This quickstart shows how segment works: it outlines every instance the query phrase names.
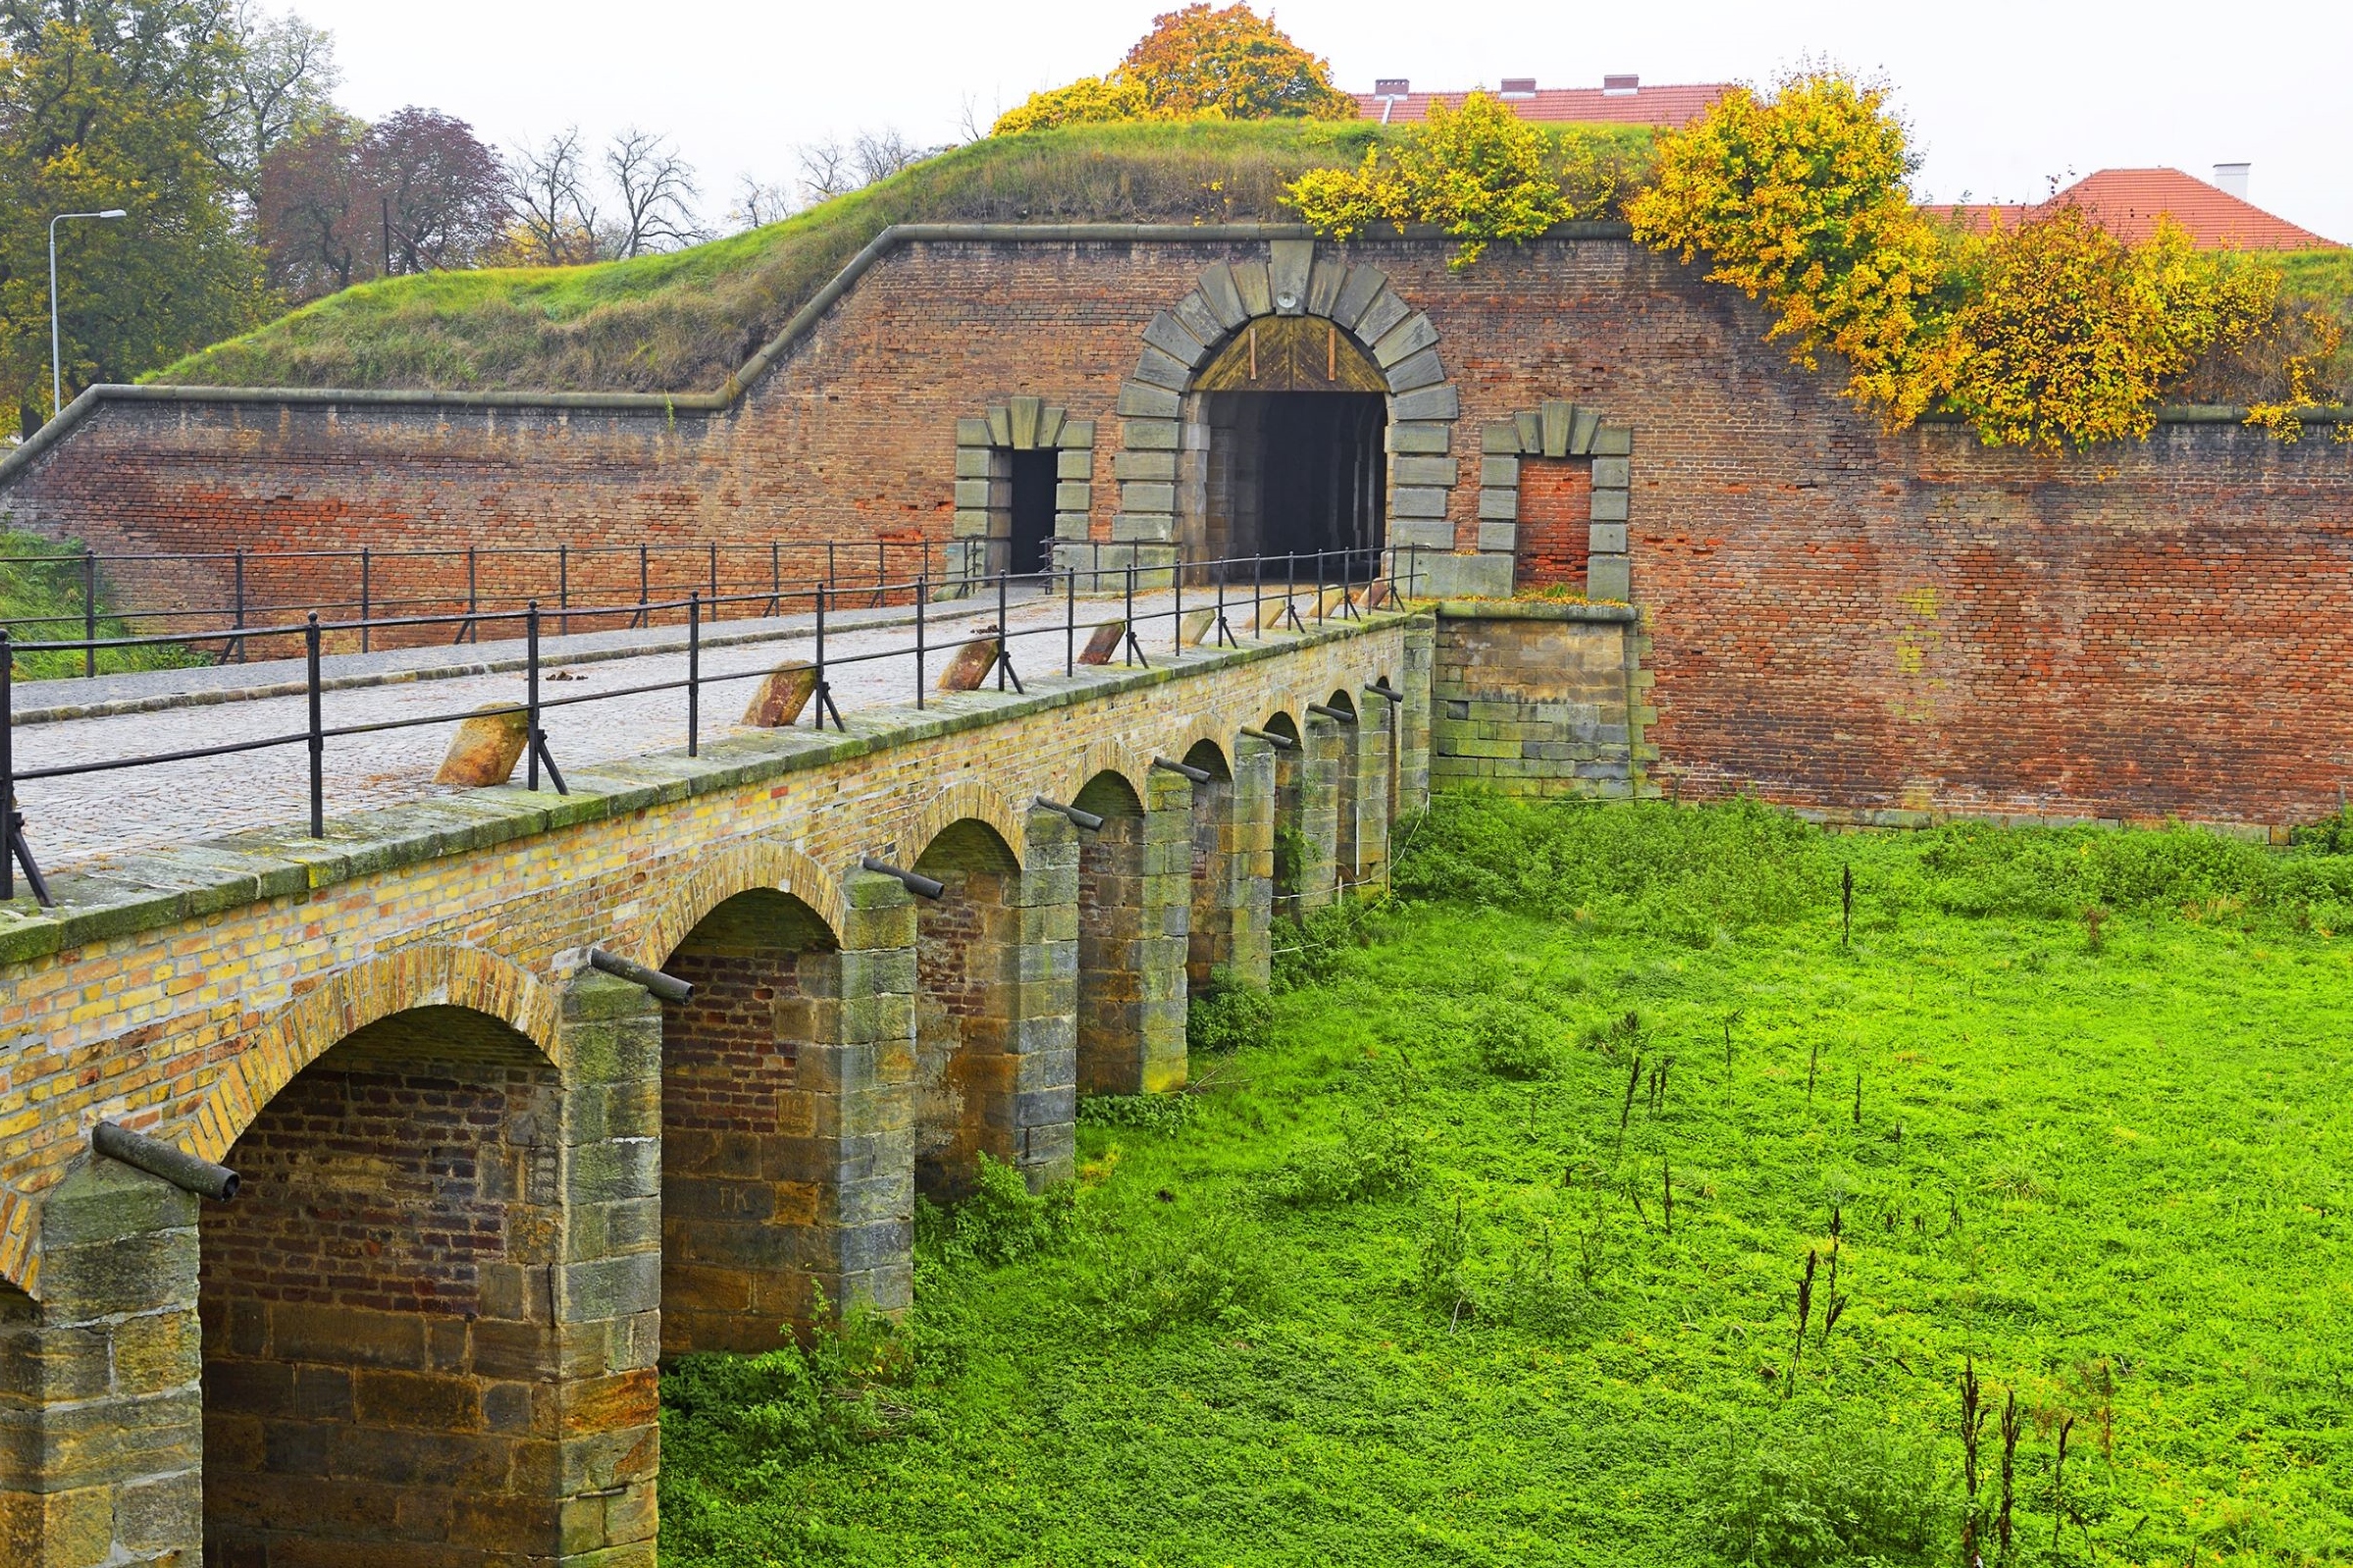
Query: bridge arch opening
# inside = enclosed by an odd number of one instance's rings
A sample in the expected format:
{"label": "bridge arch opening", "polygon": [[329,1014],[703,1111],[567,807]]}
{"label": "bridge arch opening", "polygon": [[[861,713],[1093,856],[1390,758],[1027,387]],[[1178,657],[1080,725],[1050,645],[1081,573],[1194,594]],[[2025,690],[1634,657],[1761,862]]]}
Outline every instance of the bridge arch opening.
{"label": "bridge arch opening", "polygon": [[1305,756],[1299,724],[1289,713],[1280,711],[1267,718],[1259,728],[1291,744],[1277,747],[1274,758],[1273,914],[1280,918],[1296,918],[1299,915],[1307,847],[1305,813]]}
{"label": "bridge arch opening", "polygon": [[1238,811],[1234,773],[1226,750],[1206,738],[1190,748],[1181,760],[1211,776],[1193,784],[1190,858],[1190,913],[1186,966],[1187,992],[1198,995],[1211,987],[1217,971],[1236,965],[1236,921],[1245,915],[1248,899],[1249,850]]}
{"label": "bridge arch opening", "polygon": [[1081,1094],[1134,1094],[1144,1091],[1146,1007],[1145,810],[1132,785],[1116,770],[1096,772],[1072,803],[1105,819],[1101,830],[1078,835],[1077,960],[1075,1029],[1077,1090]]}
{"label": "bridge arch opening", "polygon": [[1020,1066],[1021,866],[1007,841],[989,824],[967,816],[942,827],[918,857],[913,868],[945,884],[941,898],[916,901],[916,968],[914,1117],[916,1196],[937,1203],[955,1202],[969,1193],[982,1154],[1009,1165],[1018,1159],[1015,1099]]}
{"label": "bridge arch opening", "polygon": [[1191,465],[1199,484],[1187,487],[1179,536],[1186,557],[1203,559],[1294,554],[1307,563],[1322,555],[1326,573],[1370,576],[1386,540],[1388,380],[1362,342],[1332,320],[1309,316],[1266,316],[1248,322],[1196,374],[1185,398],[1183,427],[1196,449]]}
{"label": "bridge arch opening", "polygon": [[527,1038],[499,1019],[460,1007],[427,1006],[389,1016],[346,1035],[291,1078],[257,1114],[226,1157],[244,1181],[235,1204],[204,1206],[199,1221],[204,1560],[219,1565],[359,1559],[392,1568],[472,1568],[556,1550],[559,1529],[555,1349],[549,1269],[560,1262],[560,1091],[555,1071]]}
{"label": "bridge arch opening", "polygon": [[755,1352],[775,1348],[783,1326],[812,1321],[816,1289],[837,1305],[845,1299],[838,1259],[830,1256],[820,1218],[830,1211],[814,1092],[803,1079],[806,1057],[841,1039],[842,963],[837,935],[810,906],[783,891],[761,888],[735,894],[706,913],[662,966],[695,988],[688,1002],[662,1004],[661,1101],[661,1335],[663,1356],[713,1350]]}
{"label": "bridge arch opening", "polygon": [[1333,691],[1323,706],[1350,715],[1350,722],[1323,719],[1334,777],[1328,796],[1333,803],[1333,887],[1342,890],[1361,879],[1359,820],[1364,741],[1356,704],[1345,689]]}

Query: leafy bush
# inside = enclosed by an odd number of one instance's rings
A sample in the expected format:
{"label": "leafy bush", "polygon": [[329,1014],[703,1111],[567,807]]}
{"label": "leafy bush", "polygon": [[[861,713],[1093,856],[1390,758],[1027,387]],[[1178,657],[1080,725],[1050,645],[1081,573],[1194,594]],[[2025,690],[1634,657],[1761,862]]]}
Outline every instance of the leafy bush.
{"label": "leafy bush", "polygon": [[661,1378],[659,1420],[663,1448],[688,1472],[708,1476],[741,1474],[820,1454],[834,1454],[900,1431],[912,1412],[885,1399],[881,1390],[907,1387],[916,1380],[919,1360],[913,1335],[889,1319],[861,1308],[839,1324],[821,1325],[805,1343],[790,1340],[778,1348],[752,1357],[701,1352],[677,1358]]}
{"label": "leafy bush", "polygon": [[1174,1327],[1193,1325],[1234,1326],[1266,1299],[1271,1283],[1266,1238],[1229,1213],[1197,1226],[1156,1225],[1138,1232],[1097,1234],[1086,1239],[1075,1297],[1079,1311],[1107,1336],[1148,1336]]}
{"label": "leafy bush", "polygon": [[1268,991],[1244,984],[1230,968],[1221,966],[1213,969],[1209,984],[1189,1000],[1186,1021],[1187,1047],[1192,1052],[1215,1054],[1262,1047],[1272,1042],[1274,1004]]}
{"label": "leafy bush", "polygon": [[1422,1171],[1420,1151],[1402,1124],[1393,1118],[1384,1117],[1368,1122],[1350,1122],[1337,1142],[1312,1145],[1296,1153],[1269,1176],[1256,1195],[1264,1205],[1299,1208],[1324,1207],[1409,1190],[1420,1182]]}
{"label": "leafy bush", "polygon": [[1391,149],[1376,145],[1357,169],[1312,169],[1287,187],[1284,197],[1317,232],[1343,241],[1386,220],[1402,233],[1409,224],[1432,225],[1462,241],[1449,265],[1458,270],[1476,262],[1492,239],[1525,241],[1573,217],[1608,212],[1641,178],[1647,159],[1647,140],[1587,129],[1548,132],[1521,120],[1509,104],[1476,90],[1456,110],[1433,101],[1425,122],[1409,128]]}
{"label": "leafy bush", "polygon": [[1524,1080],[1549,1076],[1558,1067],[1558,1049],[1536,1022],[1520,1011],[1500,1007],[1488,1010],[1476,1019],[1471,1029],[1473,1049],[1482,1068],[1497,1076]]}
{"label": "leafy bush", "polygon": [[917,1243],[941,1258],[998,1267],[1055,1247],[1068,1232],[1075,1207],[1075,1189],[1066,1183],[1033,1195],[1020,1170],[981,1153],[972,1191],[951,1208],[943,1209],[918,1197],[916,1217]]}
{"label": "leafy bush", "polygon": [[1172,1135],[1182,1130],[1193,1122],[1200,1102],[1182,1093],[1127,1095],[1090,1095],[1079,1099],[1076,1118],[1079,1124],[1125,1128]]}
{"label": "leafy bush", "polygon": [[1355,100],[1332,86],[1328,63],[1303,51],[1268,18],[1262,19],[1239,2],[1219,10],[1199,1],[1161,16],[1111,74],[1037,93],[997,120],[992,136],[1069,125],[1141,120],[1259,120],[1284,118],[1347,119],[1355,117]]}
{"label": "leafy bush", "polygon": [[1950,1504],[1929,1445],[1907,1441],[1850,1421],[1815,1435],[1781,1434],[1728,1442],[1726,1453],[1703,1481],[1710,1497],[1709,1520],[1717,1548],[1728,1561],[1762,1568],[1828,1568],[1832,1565],[1923,1563],[1945,1536]]}

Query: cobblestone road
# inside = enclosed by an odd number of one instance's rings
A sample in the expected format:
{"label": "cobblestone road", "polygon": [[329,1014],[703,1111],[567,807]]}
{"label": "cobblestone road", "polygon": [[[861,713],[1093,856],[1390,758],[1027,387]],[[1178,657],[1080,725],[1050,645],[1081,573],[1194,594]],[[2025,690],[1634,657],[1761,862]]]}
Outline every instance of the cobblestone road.
{"label": "cobblestone road", "polygon": [[[144,848],[191,843],[239,830],[299,824],[308,812],[307,709],[299,661],[122,677],[20,684],[15,701],[19,713],[84,701],[120,709],[171,701],[176,678],[199,705],[62,717],[16,726],[16,769],[24,772],[273,738],[291,741],[263,750],[19,783],[30,842],[45,870],[93,866]],[[432,718],[419,726],[328,740],[325,803],[330,816],[451,792],[432,782],[462,715],[485,705],[523,702],[526,677],[518,670],[415,678],[414,666],[450,663],[449,650],[433,653],[329,660],[329,679],[363,683],[326,693],[323,721],[328,728]],[[686,656],[681,648],[615,657],[626,634],[549,640],[542,690],[551,752],[565,769],[682,748],[687,744]],[[912,607],[849,617],[829,630],[827,652],[833,696],[844,714],[912,705],[916,676]],[[702,655],[701,738],[707,743],[734,733],[758,676],[788,660],[810,658],[814,647],[806,618],[721,624]],[[1014,665],[1026,678],[1062,677],[1067,603],[1033,592],[1011,606]],[[996,624],[997,604],[990,599],[930,605],[925,619],[925,682],[934,685],[954,647]],[[1170,595],[1137,596],[1137,632],[1155,664],[1171,653],[1175,635]],[[1120,617],[1119,600],[1078,600],[1075,611],[1079,647],[1095,624]],[[520,657],[520,646],[486,645],[466,651],[465,667]],[[1238,635],[1250,636],[1246,588],[1229,620]],[[642,644],[676,645],[678,629],[633,634]],[[226,701],[235,688],[287,691],[295,693]],[[1206,591],[1187,590],[1186,610],[1204,606]],[[682,688],[601,698],[643,686]],[[1313,616],[1312,595],[1302,589],[1300,610]]]}

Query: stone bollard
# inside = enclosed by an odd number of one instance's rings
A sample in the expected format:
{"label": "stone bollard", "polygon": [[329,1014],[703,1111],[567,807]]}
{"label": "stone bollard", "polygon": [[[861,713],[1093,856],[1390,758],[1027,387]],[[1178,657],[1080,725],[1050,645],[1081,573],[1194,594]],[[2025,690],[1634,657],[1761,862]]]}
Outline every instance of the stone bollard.
{"label": "stone bollard", "polygon": [[816,671],[813,665],[803,661],[791,661],[780,665],[756,687],[746,709],[743,722],[749,728],[779,728],[792,726],[803,712],[816,687]]}
{"label": "stone bollard", "polygon": [[507,783],[528,740],[528,714],[503,703],[487,706],[462,722],[435,778],[435,783],[477,788]]}

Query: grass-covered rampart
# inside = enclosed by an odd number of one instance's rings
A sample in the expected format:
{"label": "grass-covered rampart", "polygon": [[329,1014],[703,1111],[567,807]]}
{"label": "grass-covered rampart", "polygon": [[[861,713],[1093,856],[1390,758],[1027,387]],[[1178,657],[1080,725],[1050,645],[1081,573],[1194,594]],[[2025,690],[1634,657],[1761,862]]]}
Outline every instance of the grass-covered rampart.
{"label": "grass-covered rampart", "polygon": [[684,392],[712,391],[885,227],[903,222],[1213,222],[1289,219],[1278,199],[1282,185],[1308,168],[1353,164],[1384,131],[1364,122],[1280,122],[1083,127],[977,141],[760,230],[663,255],[573,268],[450,272],[374,282],[320,300],[245,336],[181,360],[152,379],[192,385]]}
{"label": "grass-covered rampart", "polygon": [[[15,644],[78,641],[90,627],[85,618],[88,601],[80,546],[0,528],[0,626],[6,626]],[[177,667],[200,661],[190,651],[174,646],[99,650],[95,663],[99,673]],[[83,675],[86,666],[79,651],[17,653],[12,659],[14,679],[38,680]],[[101,573],[97,580],[95,635],[100,639],[126,638],[141,634],[109,610],[109,584]]]}
{"label": "grass-covered rampart", "polygon": [[[2353,855],[2269,851],[2197,833],[1975,832],[1836,840],[1759,807],[1519,807],[1456,798],[1408,834],[1397,904],[1293,937],[1271,1012],[1228,1053],[1195,1055],[1194,1092],[1175,1100],[1088,1102],[1078,1183],[1036,1200],[999,1172],[970,1204],[923,1225],[915,1318],[757,1360],[695,1360],[664,1382],[665,1564],[1957,1564],[1967,1542],[1989,1564],[2327,1564],[2353,1559]],[[1973,1464],[1962,1441],[1964,1376],[1977,1380]],[[1855,871],[1851,936],[1842,921],[1841,876]]]}

